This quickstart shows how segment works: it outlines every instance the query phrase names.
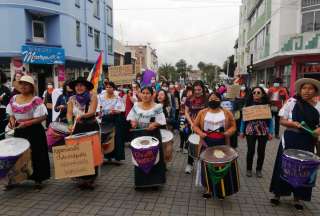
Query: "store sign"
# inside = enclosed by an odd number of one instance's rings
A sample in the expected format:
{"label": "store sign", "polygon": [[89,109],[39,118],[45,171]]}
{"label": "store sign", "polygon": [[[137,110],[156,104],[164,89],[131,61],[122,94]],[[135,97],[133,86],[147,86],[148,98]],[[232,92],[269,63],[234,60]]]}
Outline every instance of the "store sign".
{"label": "store sign", "polygon": [[301,72],[304,73],[319,73],[320,71],[320,64],[304,64],[306,65],[302,65],[301,68]]}
{"label": "store sign", "polygon": [[27,45],[23,45],[25,46],[22,46],[22,55],[23,63],[28,64],[64,64],[65,62],[65,54],[64,49],[60,48],[46,47],[40,47]]}

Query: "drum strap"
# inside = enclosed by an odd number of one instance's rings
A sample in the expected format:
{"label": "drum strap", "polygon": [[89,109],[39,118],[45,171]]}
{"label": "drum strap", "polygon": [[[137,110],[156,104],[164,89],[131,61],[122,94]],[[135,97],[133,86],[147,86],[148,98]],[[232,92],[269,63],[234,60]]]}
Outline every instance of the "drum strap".
{"label": "drum strap", "polygon": [[225,177],[225,176],[228,172],[231,167],[231,163],[227,163],[224,168],[220,169],[215,168],[212,164],[208,164],[208,173],[210,178],[213,183],[213,184],[217,184],[221,179]]}

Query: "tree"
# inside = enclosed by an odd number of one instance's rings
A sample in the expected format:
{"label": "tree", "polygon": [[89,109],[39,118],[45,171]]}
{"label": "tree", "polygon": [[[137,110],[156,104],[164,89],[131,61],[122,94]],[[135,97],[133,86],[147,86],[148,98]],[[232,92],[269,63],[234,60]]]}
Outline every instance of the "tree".
{"label": "tree", "polygon": [[214,83],[218,81],[217,78],[218,80],[219,71],[220,73],[221,69],[218,65],[215,65],[211,63],[207,64],[203,62],[199,62],[198,64],[198,68],[201,70],[201,74],[202,80],[206,82],[211,86],[213,86]]}
{"label": "tree", "polygon": [[163,64],[159,67],[158,71],[160,78],[160,79],[165,78],[167,80],[176,80],[178,76],[179,79],[179,75],[178,75],[176,70],[175,67],[170,64],[166,63],[164,64]]}
{"label": "tree", "polygon": [[[185,81],[187,74],[188,70],[190,66],[188,68],[187,66],[187,62],[183,59],[182,59],[178,61],[175,66],[176,66],[176,70],[180,77],[181,76]],[[192,65],[191,68],[192,70]]]}
{"label": "tree", "polygon": [[228,57],[226,61],[225,61],[223,65],[223,69],[222,69],[225,73],[226,74],[230,77],[234,77],[234,72],[237,66],[237,65],[234,61],[234,55],[232,55]]}

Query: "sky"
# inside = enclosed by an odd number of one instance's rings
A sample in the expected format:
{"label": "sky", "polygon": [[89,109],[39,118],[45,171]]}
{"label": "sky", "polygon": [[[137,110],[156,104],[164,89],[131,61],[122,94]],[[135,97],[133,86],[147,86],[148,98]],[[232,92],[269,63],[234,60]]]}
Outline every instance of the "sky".
{"label": "sky", "polygon": [[184,59],[195,68],[200,60],[206,63],[213,63],[221,66],[228,56],[234,54],[233,48],[239,32],[239,7],[241,0],[114,0],[114,28],[115,38],[126,44],[135,45],[150,43],[152,47],[156,49],[159,59],[159,64],[170,63],[174,65],[179,59]]}

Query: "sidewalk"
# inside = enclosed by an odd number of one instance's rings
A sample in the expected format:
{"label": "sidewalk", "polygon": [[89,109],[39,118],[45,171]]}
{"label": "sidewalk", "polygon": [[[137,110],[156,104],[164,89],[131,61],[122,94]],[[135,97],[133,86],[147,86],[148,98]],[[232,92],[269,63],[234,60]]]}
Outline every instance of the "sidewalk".
{"label": "sidewalk", "polygon": [[241,215],[249,216],[254,215],[286,215],[290,216],[295,215],[320,215],[320,178],[318,178],[318,186],[314,189],[313,198],[311,203],[307,203],[303,213],[299,213],[294,210],[291,204],[291,198],[285,199],[279,207],[273,207],[268,203],[271,196],[269,192],[269,185],[279,140],[273,140],[267,147],[264,169],[264,178],[258,179],[255,177],[249,178],[245,177],[245,161],[246,147],[245,142],[241,140],[239,149],[240,155],[239,161],[241,180],[241,187],[240,192],[227,198],[223,201],[210,199],[204,200],[200,189],[194,187],[194,181],[193,176],[184,174],[184,170],[186,162],[186,155],[180,153],[176,153],[173,161],[168,166],[167,179],[167,183],[162,190],[158,191],[136,192],[133,187],[133,166],[131,162],[131,157],[128,147],[126,150],[127,154],[125,163],[121,166],[109,165],[102,166],[101,175],[97,180],[98,187],[93,191],[81,191],[75,187],[75,184],[69,180],[52,180],[48,181],[44,189],[40,192],[36,192],[32,190],[32,184],[25,184],[18,188],[8,192],[4,192],[0,191],[0,215],[63,215],[67,216],[74,215],[150,215],[154,216],[167,215],[196,215],[200,216],[205,215],[209,216],[232,215],[232,216]]}

